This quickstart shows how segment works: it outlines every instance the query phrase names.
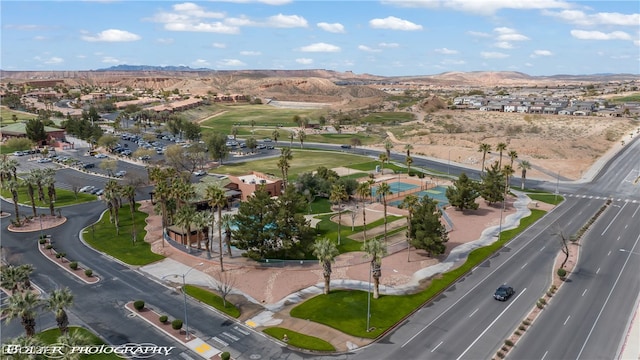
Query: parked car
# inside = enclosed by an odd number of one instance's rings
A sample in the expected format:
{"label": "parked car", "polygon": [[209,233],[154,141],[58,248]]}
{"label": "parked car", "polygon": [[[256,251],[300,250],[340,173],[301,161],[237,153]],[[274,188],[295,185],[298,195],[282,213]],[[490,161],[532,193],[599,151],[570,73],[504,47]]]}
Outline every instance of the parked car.
{"label": "parked car", "polygon": [[93,186],[85,186],[79,189],[81,190],[78,191],[85,193],[85,192],[89,192],[94,189],[96,188]]}
{"label": "parked car", "polygon": [[132,153],[132,151],[130,150],[125,150],[120,153],[125,156],[130,156]]}
{"label": "parked car", "polygon": [[196,176],[203,176],[207,174],[207,172],[203,170],[197,170],[196,172],[195,170],[193,174]]}
{"label": "parked car", "polygon": [[265,138],[264,137],[263,142],[272,142],[272,139],[270,138]]}
{"label": "parked car", "polygon": [[137,158],[142,161],[149,160],[151,157],[148,155],[144,155],[140,157]]}
{"label": "parked car", "polygon": [[107,158],[107,155],[100,153],[96,154],[95,153],[94,157],[99,159],[106,158]]}
{"label": "parked car", "polygon": [[514,289],[510,286],[506,285],[501,285],[495,292],[493,297],[497,300],[501,301],[505,301],[509,299],[515,293]]}
{"label": "parked car", "polygon": [[117,177],[123,177],[125,176],[127,172],[123,170],[119,171],[117,171],[114,175]]}
{"label": "parked car", "polygon": [[22,156],[26,154],[22,151],[16,151],[12,154],[15,156]]}
{"label": "parked car", "polygon": [[49,158],[42,158],[37,160],[38,163],[48,163],[53,161]]}
{"label": "parked car", "polygon": [[93,163],[84,163],[86,164],[82,164],[82,167],[86,169],[93,168],[95,168],[95,164]]}
{"label": "parked car", "polygon": [[102,189],[98,189],[95,193],[95,195],[100,196],[104,193],[104,190]]}

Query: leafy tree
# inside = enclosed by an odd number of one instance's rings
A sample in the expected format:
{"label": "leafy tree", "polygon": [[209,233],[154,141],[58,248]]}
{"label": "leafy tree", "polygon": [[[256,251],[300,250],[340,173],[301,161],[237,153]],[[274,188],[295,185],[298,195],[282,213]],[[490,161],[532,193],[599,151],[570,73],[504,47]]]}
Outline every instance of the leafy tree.
{"label": "leafy tree", "polygon": [[446,196],[450,204],[462,211],[466,209],[471,209],[476,210],[479,206],[476,202],[476,200],[480,195],[478,191],[479,185],[471,179],[463,172],[453,184],[446,189]]}
{"label": "leafy tree", "polygon": [[115,147],[118,142],[118,138],[114,136],[109,134],[105,134],[100,137],[97,142],[98,145],[106,149],[111,149]]}
{"label": "leafy tree", "polygon": [[275,219],[275,223],[272,225],[275,244],[271,249],[273,253],[277,252],[284,257],[292,257],[296,258],[303,257],[305,250],[310,247],[314,238],[314,231],[309,225],[309,221],[304,217],[303,212],[308,203],[304,196],[296,191],[294,187],[288,187],[284,192],[274,203]]}
{"label": "leafy tree", "polygon": [[330,284],[332,269],[331,264],[339,253],[337,247],[330,239],[326,238],[316,240],[313,246],[313,253],[318,259],[323,268],[324,286],[324,295],[329,294],[330,290]]}
{"label": "leafy tree", "polygon": [[100,169],[105,170],[109,176],[113,176],[114,173],[117,168],[117,160],[111,159],[103,159],[105,160],[101,161],[99,165],[98,165]]}
{"label": "leafy tree", "polygon": [[373,238],[363,243],[362,249],[367,255],[371,257],[370,264],[370,270],[374,281],[373,282],[374,286],[373,291],[373,298],[378,300],[379,296],[379,287],[380,279],[382,275],[382,259],[387,253],[387,249],[385,244],[377,238]]}
{"label": "leafy tree", "polygon": [[280,134],[278,130],[276,129],[277,130],[273,130],[272,134],[272,138],[276,144],[277,144]]}
{"label": "leafy tree", "polygon": [[31,119],[27,121],[25,130],[27,138],[34,142],[40,144],[47,140],[47,135],[44,128],[44,123],[39,119]]}
{"label": "leafy tree", "polygon": [[268,251],[275,247],[273,230],[275,221],[275,206],[274,201],[264,187],[260,187],[255,192],[253,196],[241,203],[235,216],[236,229],[232,231],[236,246],[240,249],[247,250],[250,254],[254,254],[264,258]]}
{"label": "leafy tree", "polygon": [[415,248],[426,250],[429,256],[439,255],[444,253],[446,248],[445,244],[448,240],[448,235],[446,229],[441,220],[442,214],[437,206],[437,202],[425,195],[420,201],[416,208],[411,221],[410,233],[411,233],[412,244]]}
{"label": "leafy tree", "polygon": [[257,147],[257,140],[252,136],[253,137],[249,137],[246,141],[246,145],[247,147],[252,153],[255,152],[255,151]]}
{"label": "leafy tree", "polygon": [[480,144],[478,152],[482,152],[482,162],[481,175],[484,174],[485,168],[486,154],[491,151],[491,145],[486,143],[481,143],[483,144]]}
{"label": "leafy tree", "polygon": [[187,121],[182,124],[182,128],[181,129],[183,133],[185,138],[192,141],[200,140],[202,128],[197,123],[189,122]]}
{"label": "leafy tree", "polygon": [[227,136],[222,133],[212,133],[211,135],[207,136],[204,140],[207,147],[214,160],[218,161],[222,165],[224,159],[229,155],[229,149],[226,145],[227,140]]}
{"label": "leafy tree", "polygon": [[69,323],[68,316],[65,309],[71,307],[73,303],[74,297],[69,288],[60,288],[52,291],[48,299],[47,298],[46,308],[51,311],[55,313],[56,322],[61,334],[68,334],[68,327]]}
{"label": "leafy tree", "polygon": [[486,173],[482,177],[482,182],[481,186],[480,195],[490,204],[503,201],[504,197],[505,182],[504,175],[499,167],[499,163],[496,161],[491,167],[486,169]]}

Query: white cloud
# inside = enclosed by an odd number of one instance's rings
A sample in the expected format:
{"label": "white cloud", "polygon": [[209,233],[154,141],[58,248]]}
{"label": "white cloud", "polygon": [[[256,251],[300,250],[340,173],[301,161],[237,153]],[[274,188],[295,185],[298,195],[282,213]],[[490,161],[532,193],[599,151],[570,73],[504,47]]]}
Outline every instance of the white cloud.
{"label": "white cloud", "polygon": [[569,2],[558,0],[545,0],[525,1],[503,0],[407,0],[383,0],[381,3],[406,7],[444,8],[484,15],[492,15],[496,12],[502,9],[527,10],[558,9],[567,9],[573,7]]}
{"label": "white cloud", "polygon": [[229,26],[224,24],[220,22],[206,23],[200,23],[194,24],[173,22],[175,23],[169,23],[164,26],[166,30],[173,31],[180,31],[203,32],[207,32],[227,34],[235,34],[239,33],[239,28],[235,26]]}
{"label": "white cloud", "polygon": [[34,59],[35,60],[40,62],[44,64],[50,64],[48,65],[56,64],[60,64],[64,62],[64,59],[59,57],[55,57],[55,56],[48,58],[42,58],[39,56],[35,56]]}
{"label": "white cloud", "polygon": [[435,49],[434,51],[441,54],[449,55],[458,54],[458,52],[457,50],[453,50],[446,48],[437,48],[439,49]]}
{"label": "white cloud", "polygon": [[340,47],[330,44],[324,43],[320,42],[322,43],[316,43],[302,47],[302,48],[299,49],[304,52],[338,52],[340,51]]}
{"label": "white cloud", "polygon": [[226,44],[222,43],[219,43],[215,42],[211,44],[212,47],[221,49],[226,48]]}
{"label": "white cloud", "polygon": [[313,63],[313,59],[307,58],[299,58],[294,60],[299,64],[308,65]]}
{"label": "white cloud", "polygon": [[393,16],[388,17],[383,19],[373,19],[369,21],[369,25],[373,28],[380,29],[387,29],[394,30],[409,31],[422,30],[422,26],[413,23],[409,21],[398,18]]}
{"label": "white cloud", "polygon": [[467,63],[463,60],[446,59],[440,62],[440,63],[444,65],[462,65]]}
{"label": "white cloud", "polygon": [[172,6],[173,12],[159,12],[149,19],[151,21],[164,24],[165,29],[171,31],[211,32],[213,33],[234,34],[239,33],[239,27],[232,25],[228,25],[221,21],[211,21],[211,19],[223,19],[226,13],[220,12],[214,12],[205,10],[202,6],[193,3],[187,2],[186,3],[176,4]]}
{"label": "white cloud", "polygon": [[383,42],[378,44],[378,46],[382,48],[398,48],[400,45],[397,43],[387,43]]}
{"label": "white cloud", "polygon": [[219,66],[226,67],[235,67],[243,66],[247,65],[243,62],[239,60],[235,59],[221,59],[223,60],[217,62],[218,67]]}
{"label": "white cloud", "polygon": [[102,58],[101,62],[109,64],[118,64],[122,62],[116,58],[109,56],[105,56],[107,57],[103,57],[103,60]]}
{"label": "white cloud", "polygon": [[240,54],[246,56],[256,56],[261,55],[261,52],[257,51],[241,51]]}
{"label": "white cloud", "polygon": [[605,25],[626,26],[633,26],[637,27],[640,22],[640,13],[630,14],[612,13],[604,12],[592,14],[587,14],[579,10],[564,10],[559,12],[545,11],[542,13],[545,15],[555,17],[567,22],[570,23],[583,26]]}
{"label": "white cloud", "polygon": [[296,15],[287,15],[280,14],[273,16],[269,17],[267,24],[269,26],[280,28],[308,27],[307,20],[303,17]]}
{"label": "white cloud", "polygon": [[204,10],[204,8],[194,3],[186,2],[187,3],[177,4],[173,5],[173,9],[178,13],[187,16],[195,18],[223,18],[225,13],[219,12],[211,12]]}
{"label": "white cloud", "polygon": [[320,28],[328,32],[335,33],[344,33],[345,31],[344,27],[342,24],[338,23],[331,23],[322,22],[315,24]]}
{"label": "white cloud", "polygon": [[474,37],[490,37],[492,36],[488,33],[473,31],[467,31],[467,35],[468,34]]}
{"label": "white cloud", "polygon": [[570,30],[571,35],[577,39],[586,40],[632,40],[632,37],[628,33],[621,31],[617,31],[606,33],[599,31]]}
{"label": "white cloud", "polygon": [[202,59],[198,59],[192,62],[192,64],[193,66],[198,67],[206,67],[212,65],[206,60]]}
{"label": "white cloud", "polygon": [[499,59],[509,57],[509,55],[507,54],[502,53],[498,52],[481,52],[480,55],[482,58],[489,59]]}
{"label": "white cloud", "polygon": [[160,38],[156,39],[156,42],[162,44],[170,44],[174,43],[174,39],[170,38]]}
{"label": "white cloud", "polygon": [[269,5],[273,5],[275,6],[287,4],[292,2],[294,0],[219,0],[217,1],[221,1],[233,3],[261,3]]}
{"label": "white cloud", "polygon": [[529,40],[529,38],[523,35],[518,33],[515,29],[504,27],[498,27],[500,28],[495,28],[494,31],[498,33],[497,40],[500,41],[522,41]]}
{"label": "white cloud", "polygon": [[512,44],[506,41],[501,41],[496,43],[495,42],[494,46],[499,48],[506,49],[513,49],[514,47]]}
{"label": "white cloud", "polygon": [[547,50],[536,50],[529,56],[533,58],[543,56],[552,56],[553,54],[551,51]]}
{"label": "white cloud", "polygon": [[109,29],[101,32],[93,36],[86,35],[82,36],[83,40],[91,42],[124,42],[137,41],[141,39],[140,36],[127,31],[115,29]]}
{"label": "white cloud", "polygon": [[365,45],[359,45],[358,48],[359,50],[367,52],[379,52],[382,50],[378,49],[375,49]]}

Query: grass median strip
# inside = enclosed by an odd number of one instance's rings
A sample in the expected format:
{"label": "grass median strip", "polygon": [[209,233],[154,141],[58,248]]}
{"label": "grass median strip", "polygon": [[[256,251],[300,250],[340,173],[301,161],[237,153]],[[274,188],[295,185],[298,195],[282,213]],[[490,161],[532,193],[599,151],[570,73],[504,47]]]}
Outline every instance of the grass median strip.
{"label": "grass median strip", "polygon": [[238,308],[227,300],[226,305],[222,298],[218,295],[208,290],[195,286],[186,284],[185,289],[186,294],[202,302],[219,310],[232,317],[237,318],[240,316],[240,312]]}
{"label": "grass median strip", "polygon": [[[285,328],[277,327],[271,327],[263,330],[263,332],[279,340],[287,342],[291,346],[309,350],[320,351],[335,351],[335,347],[328,342],[319,338],[299,333]],[[286,334],[286,340],[284,339]]]}

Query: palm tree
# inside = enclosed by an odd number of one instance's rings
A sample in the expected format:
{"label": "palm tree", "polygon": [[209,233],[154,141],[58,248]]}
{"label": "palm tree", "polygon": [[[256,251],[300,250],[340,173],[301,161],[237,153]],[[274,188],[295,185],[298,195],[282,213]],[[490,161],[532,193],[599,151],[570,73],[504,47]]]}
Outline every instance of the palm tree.
{"label": "palm tree", "polygon": [[379,155],[379,159],[381,163],[381,174],[384,174],[384,164],[389,161],[389,156],[385,153],[380,153]]}
{"label": "palm tree", "polygon": [[341,243],[341,226],[342,202],[348,199],[348,195],[345,188],[344,184],[333,184],[331,190],[330,197],[329,199],[331,203],[339,205],[338,206],[338,245],[342,244]]}
{"label": "palm tree", "polygon": [[2,266],[0,276],[0,287],[9,290],[13,294],[17,292],[22,282],[22,275],[20,270],[18,267],[11,265]]}
{"label": "palm tree", "polygon": [[27,193],[30,199],[33,215],[34,218],[37,217],[37,211],[35,201],[35,189],[34,185],[37,183],[36,175],[33,171],[29,173],[24,177],[24,182],[26,183],[27,189]]}
{"label": "palm tree", "polygon": [[23,264],[19,266],[18,265],[18,270],[19,274],[18,279],[22,282],[22,286],[23,290],[27,290],[31,289],[30,277],[34,270],[34,269],[33,265],[29,264]]}
{"label": "palm tree", "polygon": [[509,156],[510,160],[510,165],[513,169],[514,161],[518,158],[518,154],[517,151],[513,150],[510,150],[507,155]]}
{"label": "palm tree", "polygon": [[119,234],[119,218],[120,200],[121,186],[114,180],[109,180],[106,184],[104,190],[104,199],[107,204],[109,210],[110,216],[110,222],[114,224],[116,228],[116,234],[120,235]]}
{"label": "palm tree", "polygon": [[527,170],[531,169],[532,166],[531,166],[530,162],[526,160],[522,160],[518,166],[521,170],[521,189],[524,190],[526,177]]}
{"label": "palm tree", "polygon": [[391,157],[391,150],[394,146],[392,142],[388,137],[386,140],[385,138],[384,145],[383,143],[386,155],[389,160]]}
{"label": "palm tree", "polygon": [[304,147],[303,146],[304,141],[306,138],[306,134],[304,130],[302,130],[298,132],[298,139],[300,143],[300,148]]}
{"label": "palm tree", "polygon": [[18,223],[20,222],[18,196],[19,182],[15,179],[9,179],[8,182],[8,188],[12,195],[12,200],[13,200],[16,219],[15,221]]}
{"label": "palm tree", "polygon": [[52,291],[49,298],[47,300],[46,306],[47,310],[54,312],[56,320],[57,325],[61,333],[64,334],[68,333],[68,316],[65,309],[71,307],[73,303],[74,297],[69,288],[60,288]]}
{"label": "palm tree", "polygon": [[486,154],[491,151],[491,145],[486,143],[481,143],[483,144],[480,144],[478,152],[482,152],[483,153],[482,158],[482,162],[481,175],[485,174],[484,173],[485,167]]}
{"label": "palm tree", "polygon": [[515,173],[515,170],[509,165],[505,165],[502,171],[505,177],[505,195],[507,194],[509,189],[510,181],[511,176]]}
{"label": "palm tree", "polygon": [[378,187],[376,191],[376,195],[381,198],[383,204],[384,220],[384,242],[386,245],[387,239],[387,196],[393,194],[393,193],[389,184],[383,181]]}
{"label": "palm tree", "polygon": [[219,250],[219,256],[221,271],[224,272],[223,258],[222,235],[222,227],[223,225],[221,220],[222,216],[222,209],[227,203],[227,198],[224,190],[217,186],[209,186],[206,190],[206,196],[209,200],[209,204],[212,208],[217,208],[219,222],[218,220]]}
{"label": "palm tree", "polygon": [[53,216],[55,215],[55,210],[54,206],[56,198],[55,183],[55,170],[51,169],[52,168],[48,168],[44,170],[43,185],[47,188],[47,192],[50,215]]}
{"label": "palm tree", "polygon": [[404,198],[400,206],[402,209],[407,209],[408,213],[407,221],[408,227],[408,231],[406,232],[407,242],[408,255],[407,260],[410,261],[410,249],[411,241],[410,237],[411,231],[411,222],[413,214],[417,207],[419,203],[419,199],[416,195],[410,194]]}
{"label": "palm tree", "polygon": [[[10,340],[3,345],[14,345],[18,346],[22,349],[30,349],[40,347],[44,345],[42,341],[36,337],[19,336],[19,337]],[[11,354],[11,360],[33,360],[35,355],[30,353],[24,352],[26,353],[15,352],[17,353]]]}
{"label": "palm tree", "polygon": [[374,280],[373,298],[375,299],[379,298],[379,280],[382,274],[381,269],[381,264],[383,256],[387,254],[386,246],[377,238],[372,238],[372,239],[364,243],[362,249],[365,252],[371,257],[370,268],[371,274]]}
{"label": "palm tree", "polygon": [[409,157],[411,156],[411,150],[415,149],[414,148],[412,144],[405,144],[404,148],[406,151],[406,156]]}
{"label": "palm tree", "polygon": [[130,206],[130,210],[132,223],[132,242],[135,243],[136,241],[135,217],[135,195],[136,189],[134,185],[128,185],[124,187],[123,186],[122,191],[123,195],[127,197]]}
{"label": "palm tree", "polygon": [[[203,237],[203,230],[209,226],[214,220],[213,214],[210,212],[198,211],[195,215],[193,219],[193,225],[197,228],[198,249],[201,249],[201,240]],[[206,247],[208,257],[210,258],[210,242],[209,231],[207,231],[207,238],[205,244],[205,249]]]}
{"label": "palm tree", "polygon": [[228,214],[224,214],[220,220],[222,223],[223,228],[224,226],[226,237],[225,235],[225,240],[229,257],[231,257],[232,256],[231,245],[232,229],[234,225],[234,217],[232,214],[226,213]]}
{"label": "palm tree", "polygon": [[273,139],[276,144],[277,144],[278,140],[278,139],[280,135],[279,131],[276,129],[277,130],[273,130],[272,134],[271,134]]}
{"label": "palm tree", "polygon": [[291,149],[292,145],[294,139],[297,135],[296,131],[291,131],[289,135],[290,143],[290,147]]}
{"label": "palm tree", "polygon": [[37,188],[38,192],[38,200],[43,203],[45,199],[43,185],[44,174],[42,170],[38,169],[34,169],[30,171],[35,174],[34,175],[35,184]]}
{"label": "palm tree", "polygon": [[42,303],[41,299],[34,292],[20,292],[12,294],[7,300],[5,311],[6,317],[5,321],[8,323],[15,318],[20,318],[27,337],[33,337],[35,334],[37,310],[41,307]]}
{"label": "palm tree", "polygon": [[324,284],[324,290],[323,292],[326,296],[330,291],[330,281],[332,270],[331,264],[335,259],[339,252],[336,246],[332,241],[325,237],[325,238],[316,240],[316,241],[313,245],[313,253],[318,259],[323,268]]}
{"label": "palm tree", "polygon": [[0,182],[3,183],[8,180],[12,178],[17,180],[17,168],[19,165],[19,161],[9,158],[5,153],[0,161]]}
{"label": "palm tree", "polygon": [[290,167],[290,162],[293,158],[292,153],[290,148],[281,148],[281,154],[279,158],[277,166],[281,170],[283,181],[283,187],[285,190],[287,185],[288,171]]}
{"label": "palm tree", "polygon": [[364,181],[366,182],[359,183],[356,192],[361,198],[362,203],[363,221],[363,228],[364,242],[367,243],[366,230],[366,210],[365,203],[367,198],[370,197],[372,193],[371,188],[371,181]]}
{"label": "palm tree", "polygon": [[[57,344],[61,344],[69,348],[85,345],[89,345],[90,341],[88,337],[76,329],[76,330],[68,332],[63,334],[57,338]],[[82,358],[82,352],[73,352],[65,355],[64,360],[78,360]]]}
{"label": "palm tree", "polygon": [[405,163],[407,166],[407,173],[410,177],[411,174],[410,169],[411,171],[411,166],[413,162],[413,158],[411,156],[407,156],[405,159]]}
{"label": "palm tree", "polygon": [[499,162],[499,168],[502,168],[502,158],[503,150],[504,152],[507,148],[507,144],[502,142],[501,142],[496,145],[496,150],[499,151],[499,157],[500,155]]}
{"label": "palm tree", "polygon": [[233,137],[234,142],[235,141],[238,134],[239,130],[237,126],[233,126],[231,130],[231,133]]}
{"label": "palm tree", "polygon": [[184,238],[183,240],[183,245],[186,245],[190,250],[192,241],[191,232],[191,227],[196,210],[192,205],[188,204],[179,208],[176,213],[175,218],[175,223],[186,231],[187,237],[187,242],[188,243],[184,244]]}

